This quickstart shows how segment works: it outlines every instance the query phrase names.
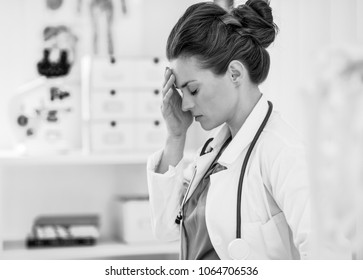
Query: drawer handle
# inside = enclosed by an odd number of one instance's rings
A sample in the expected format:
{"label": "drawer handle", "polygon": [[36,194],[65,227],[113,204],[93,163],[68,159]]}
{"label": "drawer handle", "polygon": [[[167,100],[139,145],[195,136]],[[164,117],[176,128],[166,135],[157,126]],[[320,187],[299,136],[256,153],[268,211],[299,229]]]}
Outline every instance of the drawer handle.
{"label": "drawer handle", "polygon": [[111,95],[115,95],[116,93],[116,92],[113,88],[110,92]]}
{"label": "drawer handle", "polygon": [[153,61],[156,65],[159,61],[159,58],[158,57],[154,57]]}
{"label": "drawer handle", "polygon": [[155,126],[159,126],[160,125],[160,121],[156,120],[155,119],[154,124]]}
{"label": "drawer handle", "polygon": [[155,89],[154,92],[155,95],[157,95],[161,92],[157,89]]}
{"label": "drawer handle", "polygon": [[112,127],[115,127],[117,123],[115,121],[111,121],[110,124]]}
{"label": "drawer handle", "polygon": [[24,115],[20,115],[17,120],[18,125],[21,126],[26,126],[28,123],[28,117],[27,117]]}

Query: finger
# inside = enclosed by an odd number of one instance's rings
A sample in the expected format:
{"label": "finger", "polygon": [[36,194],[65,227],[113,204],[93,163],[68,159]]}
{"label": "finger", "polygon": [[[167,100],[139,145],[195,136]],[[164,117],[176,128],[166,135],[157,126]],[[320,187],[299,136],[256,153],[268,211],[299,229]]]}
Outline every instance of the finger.
{"label": "finger", "polygon": [[163,95],[163,97],[165,96],[169,89],[174,89],[175,77],[172,73],[169,78],[162,91]]}
{"label": "finger", "polygon": [[170,101],[170,99],[174,92],[172,88],[169,88],[169,89],[165,95],[163,99],[163,102],[165,105],[169,103]]}
{"label": "finger", "polygon": [[164,73],[164,80],[163,87],[165,87],[165,85],[167,82],[169,78],[172,73],[170,69],[171,68],[166,67],[166,69]]}

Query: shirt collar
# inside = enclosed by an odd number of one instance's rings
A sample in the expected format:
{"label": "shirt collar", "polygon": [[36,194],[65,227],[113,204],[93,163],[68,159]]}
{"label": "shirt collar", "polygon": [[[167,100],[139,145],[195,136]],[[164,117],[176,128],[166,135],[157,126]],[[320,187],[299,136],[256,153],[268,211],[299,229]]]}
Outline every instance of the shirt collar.
{"label": "shirt collar", "polygon": [[[268,110],[268,106],[267,99],[262,95],[260,99],[255,106],[247,118],[245,122],[234,137],[218,160],[219,163],[223,165],[228,165],[234,162],[240,154],[252,141],[259,128],[265,117]],[[228,125],[224,124],[219,131],[214,139],[209,146],[215,150],[220,148],[230,135],[230,131]]]}

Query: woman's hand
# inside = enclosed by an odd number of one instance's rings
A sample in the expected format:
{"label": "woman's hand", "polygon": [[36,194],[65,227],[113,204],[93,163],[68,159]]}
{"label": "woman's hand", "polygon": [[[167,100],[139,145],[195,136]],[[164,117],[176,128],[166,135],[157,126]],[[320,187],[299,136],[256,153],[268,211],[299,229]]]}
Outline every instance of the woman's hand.
{"label": "woman's hand", "polygon": [[184,112],[181,107],[182,103],[182,98],[177,91],[174,85],[175,81],[175,76],[168,67],[165,72],[165,78],[163,87],[162,91],[163,99],[161,109],[164,120],[165,118],[168,134],[168,136],[174,138],[185,137],[187,131],[193,120],[192,115],[190,111]]}

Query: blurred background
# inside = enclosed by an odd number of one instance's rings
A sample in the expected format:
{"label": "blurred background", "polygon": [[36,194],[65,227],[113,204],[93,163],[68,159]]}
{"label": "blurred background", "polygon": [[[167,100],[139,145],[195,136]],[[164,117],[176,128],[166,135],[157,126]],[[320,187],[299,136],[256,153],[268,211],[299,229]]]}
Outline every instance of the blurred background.
{"label": "blurred background", "polygon": [[[165,67],[168,63],[165,57],[165,44],[170,30],[188,6],[199,1],[184,0],[0,0],[0,130],[0,259],[127,259],[178,258],[179,245],[175,243],[162,243],[154,240],[150,230],[145,167],[147,156],[163,146],[165,131],[160,113],[160,91]],[[261,87],[261,91],[274,103],[274,107],[298,130],[307,143],[314,207],[313,219],[316,223],[316,242],[312,248],[314,258],[363,259],[363,114],[363,0],[271,0],[274,19],[280,30],[275,42],[268,50],[271,56],[271,67],[268,79]],[[193,125],[188,133],[186,157],[190,155],[208,138],[198,125]],[[246,1],[214,1],[227,9]]]}

